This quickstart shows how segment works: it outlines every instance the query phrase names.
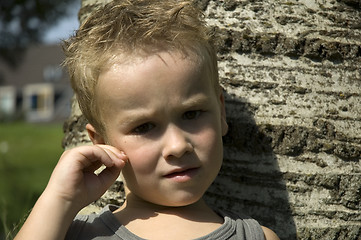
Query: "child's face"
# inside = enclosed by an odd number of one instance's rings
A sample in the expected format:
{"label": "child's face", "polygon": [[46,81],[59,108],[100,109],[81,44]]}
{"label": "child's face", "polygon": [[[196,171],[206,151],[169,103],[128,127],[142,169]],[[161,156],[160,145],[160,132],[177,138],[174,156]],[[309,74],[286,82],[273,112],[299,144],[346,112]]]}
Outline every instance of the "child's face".
{"label": "child's face", "polygon": [[129,61],[113,65],[107,70],[100,74],[97,89],[97,99],[105,125],[106,137],[106,143],[112,145],[125,152],[128,157],[129,161],[122,171],[127,187],[134,196],[151,203],[167,206],[184,206],[198,201],[215,178],[221,166],[223,156],[222,137],[227,131],[227,126],[225,119],[223,94],[216,94],[208,72],[204,66],[175,52],[171,53],[162,52],[145,58],[134,58]]}

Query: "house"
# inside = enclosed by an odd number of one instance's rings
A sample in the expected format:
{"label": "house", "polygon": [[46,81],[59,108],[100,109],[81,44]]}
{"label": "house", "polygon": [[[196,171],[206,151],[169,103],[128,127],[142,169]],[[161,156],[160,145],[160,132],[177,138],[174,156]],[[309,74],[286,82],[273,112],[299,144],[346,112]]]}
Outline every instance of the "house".
{"label": "house", "polygon": [[65,70],[61,66],[64,56],[60,45],[36,45],[28,48],[24,55],[22,60],[18,67],[12,68],[5,63],[0,61],[0,120],[8,120],[17,119],[22,117],[31,122],[41,122],[58,121],[63,120],[69,116],[71,107],[71,98],[73,94],[70,85],[68,76]]}

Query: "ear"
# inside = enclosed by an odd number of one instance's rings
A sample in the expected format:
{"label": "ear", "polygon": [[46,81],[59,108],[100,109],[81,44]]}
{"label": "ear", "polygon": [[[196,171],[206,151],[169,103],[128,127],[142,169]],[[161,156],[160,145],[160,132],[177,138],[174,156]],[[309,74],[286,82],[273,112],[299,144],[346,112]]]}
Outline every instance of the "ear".
{"label": "ear", "polygon": [[225,136],[228,131],[228,125],[226,121],[226,115],[225,104],[225,100],[224,95],[222,90],[221,88],[220,97],[219,95],[220,104],[221,120],[221,124],[222,136]]}
{"label": "ear", "polygon": [[105,144],[105,140],[104,139],[95,129],[91,124],[87,124],[86,127],[86,129],[88,133],[89,137],[91,140],[93,144]]}

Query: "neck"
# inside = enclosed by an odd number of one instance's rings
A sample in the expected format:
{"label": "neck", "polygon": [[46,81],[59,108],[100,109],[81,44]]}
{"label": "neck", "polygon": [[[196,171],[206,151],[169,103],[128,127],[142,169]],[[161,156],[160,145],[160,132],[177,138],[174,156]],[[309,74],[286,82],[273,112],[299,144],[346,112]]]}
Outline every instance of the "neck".
{"label": "neck", "polygon": [[[127,195],[127,199],[123,206],[114,213],[115,216],[122,225],[135,234],[143,238],[150,239],[193,239],[207,234],[213,231],[222,225],[224,219],[218,215],[201,199],[196,202],[189,205],[175,207],[169,206],[163,206],[151,203],[131,195]],[[171,228],[168,226],[174,226]]]}
{"label": "neck", "polygon": [[197,201],[194,203],[188,205],[180,206],[167,206],[155,204],[151,202],[146,201],[132,194],[128,194],[125,202],[121,209],[136,209],[142,211],[148,212],[148,211],[156,213],[167,213],[169,212],[173,214],[179,211],[184,212],[182,211],[188,210],[192,211],[196,210],[200,211],[203,210],[207,210],[211,209],[207,205],[202,198]]}
{"label": "neck", "polygon": [[169,217],[186,219],[192,221],[204,221],[212,216],[213,218],[218,216],[205,202],[202,198],[196,202],[189,205],[173,207],[174,206],[164,206],[151,203],[137,197],[131,194],[128,194],[125,202],[122,207],[115,212],[115,215],[121,218],[122,225],[137,219],[165,218]]}

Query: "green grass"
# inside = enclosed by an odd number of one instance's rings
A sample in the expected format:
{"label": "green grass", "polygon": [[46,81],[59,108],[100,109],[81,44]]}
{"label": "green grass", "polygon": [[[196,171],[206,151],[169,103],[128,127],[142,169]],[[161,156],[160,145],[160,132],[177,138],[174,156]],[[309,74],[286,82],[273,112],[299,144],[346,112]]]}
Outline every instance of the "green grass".
{"label": "green grass", "polygon": [[[5,239],[5,235],[9,235],[21,222],[30,210],[45,187],[52,171],[62,153],[61,142],[63,135],[61,123],[55,124],[33,124],[19,122],[15,123],[0,123],[0,239]],[[12,235],[7,237],[11,239]]]}

